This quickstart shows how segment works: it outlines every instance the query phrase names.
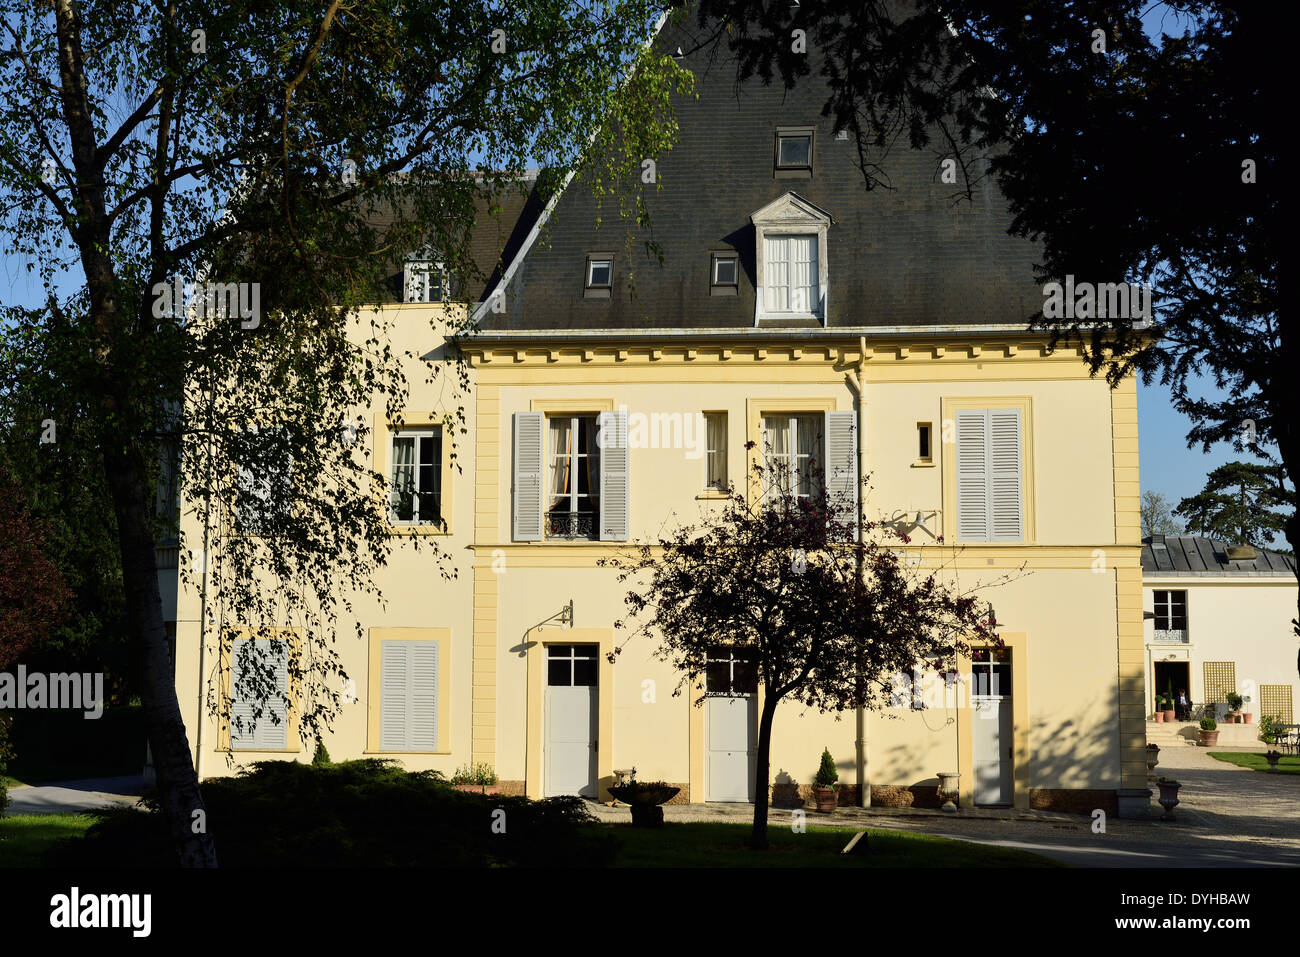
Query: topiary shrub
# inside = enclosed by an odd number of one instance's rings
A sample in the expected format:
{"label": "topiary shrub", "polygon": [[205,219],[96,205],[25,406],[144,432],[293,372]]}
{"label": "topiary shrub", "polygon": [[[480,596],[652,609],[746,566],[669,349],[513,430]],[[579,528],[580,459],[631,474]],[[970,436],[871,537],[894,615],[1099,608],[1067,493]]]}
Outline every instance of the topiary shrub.
{"label": "topiary shrub", "polygon": [[322,740],[318,739],[314,755],[311,763],[316,766],[328,765],[332,763],[328,752]]}
{"label": "topiary shrub", "polygon": [[819,768],[814,779],[814,786],[821,788],[833,788],[838,787],[838,772],[834,761],[827,747],[823,752]]}
{"label": "topiary shrub", "polygon": [[1200,719],[1200,729],[1206,731],[1213,731],[1217,729],[1217,723],[1215,719],[1208,717]]}

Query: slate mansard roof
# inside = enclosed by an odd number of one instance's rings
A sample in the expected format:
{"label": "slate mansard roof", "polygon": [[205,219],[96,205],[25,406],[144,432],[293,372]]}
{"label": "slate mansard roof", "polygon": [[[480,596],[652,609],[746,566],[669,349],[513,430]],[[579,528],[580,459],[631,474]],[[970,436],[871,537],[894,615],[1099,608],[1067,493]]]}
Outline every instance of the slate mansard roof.
{"label": "slate mansard roof", "polygon": [[[696,74],[699,97],[676,97],[673,104],[680,126],[679,144],[656,160],[661,189],[644,186],[652,226],[626,246],[627,229],[612,200],[599,209],[589,184],[579,172],[540,222],[541,240],[525,248],[507,287],[504,315],[481,309],[483,331],[567,329],[740,329],[755,326],[755,231],[749,216],[789,192],[828,212],[828,328],[907,327],[926,329],[1003,325],[1025,328],[1026,318],[1042,309],[1042,290],[1031,277],[1038,247],[1006,233],[1011,217],[993,181],[986,177],[971,201],[952,202],[957,185],[938,182],[936,153],[909,149],[904,142],[881,162],[894,188],[866,190],[852,138],[835,139],[831,119],[820,114],[829,94],[813,50],[810,74],[788,92],[778,80],[766,87],[757,77],[737,85],[734,59],[722,44],[715,60],[706,49],[678,60]],[[810,178],[778,177],[773,165],[777,127],[810,127],[814,129],[813,170]],[[584,298],[585,256],[597,251],[616,254],[612,295],[606,299]],[[736,251],[741,273],[736,296],[710,296],[710,252]],[[688,25],[661,34],[654,42],[668,49],[693,50],[697,27]],[[642,240],[651,238],[663,248],[663,264],[644,250]],[[635,269],[635,297],[629,288],[629,269]]]}
{"label": "slate mansard roof", "polygon": [[1244,560],[1230,560],[1227,555],[1229,543],[1196,536],[1158,535],[1142,539],[1141,566],[1144,577],[1161,576],[1176,577],[1184,575],[1279,576],[1295,577],[1296,563],[1294,557],[1260,549],[1254,549],[1255,557]]}

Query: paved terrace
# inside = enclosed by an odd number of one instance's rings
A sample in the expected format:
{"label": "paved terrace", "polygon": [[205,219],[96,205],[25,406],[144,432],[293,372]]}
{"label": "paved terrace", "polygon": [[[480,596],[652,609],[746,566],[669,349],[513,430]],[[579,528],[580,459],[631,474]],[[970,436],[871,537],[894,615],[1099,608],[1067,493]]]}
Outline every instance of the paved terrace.
{"label": "paved terrace", "polygon": [[[1174,823],[1156,820],[1163,811],[1152,799],[1152,820],[1123,820],[1107,817],[1105,834],[1093,834],[1091,818],[1055,812],[1001,809],[964,809],[954,812],[907,808],[839,808],[830,816],[806,810],[806,824],[859,829],[864,827],[909,830],[1034,852],[1081,867],[1300,867],[1300,776],[1254,772],[1209,757],[1203,748],[1189,746],[1163,747],[1157,772],[1183,783]],[[751,805],[713,804],[669,805],[664,807],[666,821],[728,821],[745,824],[753,818]],[[610,807],[592,804],[592,811],[603,821],[628,822],[631,816],[626,806]],[[768,822],[772,828],[792,826],[792,812],[787,809],[772,809]]]}

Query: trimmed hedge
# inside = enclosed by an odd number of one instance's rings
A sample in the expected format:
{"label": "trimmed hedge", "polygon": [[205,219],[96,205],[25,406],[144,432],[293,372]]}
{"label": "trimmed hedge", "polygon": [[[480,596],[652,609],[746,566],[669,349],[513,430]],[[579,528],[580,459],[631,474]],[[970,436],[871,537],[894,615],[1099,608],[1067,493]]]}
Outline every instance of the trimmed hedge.
{"label": "trimmed hedge", "polygon": [[[580,798],[570,797],[533,801],[520,797],[483,796],[454,790],[435,772],[405,772],[390,761],[371,759],[321,765],[277,761],[257,763],[239,777],[209,780],[202,784],[208,822],[222,867],[364,867],[603,866],[614,862],[617,840],[604,831],[586,826],[594,820]],[[55,847],[47,864],[68,867],[176,866],[162,817],[151,797],[145,797],[145,810],[115,809],[102,813],[84,836]]]}

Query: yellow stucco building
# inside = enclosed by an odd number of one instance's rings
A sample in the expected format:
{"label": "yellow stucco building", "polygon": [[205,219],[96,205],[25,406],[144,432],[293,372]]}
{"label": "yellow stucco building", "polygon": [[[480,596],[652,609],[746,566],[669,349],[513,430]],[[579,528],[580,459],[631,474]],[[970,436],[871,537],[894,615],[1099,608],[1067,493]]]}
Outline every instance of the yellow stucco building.
{"label": "yellow stucco building", "polygon": [[[898,159],[895,191],[864,191],[849,147],[819,112],[825,91],[756,89],[740,104],[722,72],[700,76],[700,98],[677,103],[682,142],[658,163],[661,188],[648,199],[665,258],[657,265],[596,225],[594,198],[580,176],[513,232],[520,238],[486,287],[462,304],[414,301],[385,305],[394,351],[444,362],[429,323],[449,309],[473,309],[478,330],[460,341],[471,368],[467,393],[452,395],[410,358],[411,402],[398,423],[374,407],[371,466],[391,483],[394,533],[428,535],[453,558],[459,577],[444,582],[423,554],[402,543],[379,578],[386,605],[359,597],[336,648],[351,683],[327,746],[335,760],[372,754],[447,773],[472,761],[492,764],[504,790],[536,796],[577,792],[604,800],[616,770],[636,768],[638,779],[672,782],[687,801],[752,801],[755,703],[762,691],[722,652],[704,703],[697,687],[674,696],[679,677],[640,639],[609,663],[625,592],[599,560],[674,523],[707,516],[726,481],[743,485],[750,444],[773,440],[792,457],[838,461],[870,479],[867,514],[909,529],[912,562],[950,565],[964,586],[1016,573],[987,597],[995,603],[1006,652],[977,651],[951,687],[934,675],[902,676],[895,706],[866,715],[821,716],[784,703],[777,713],[771,759],[778,798],[810,783],[824,746],[840,764],[843,802],[934,804],[938,772],[960,772],[961,803],[1140,814],[1146,807],[1144,649],[1136,394],[1132,380],[1113,390],[1088,374],[1077,350],[1027,331],[1026,317],[1043,301],[1031,278],[1032,246],[1006,236],[1007,210],[989,182],[972,203],[954,206],[920,153]],[[229,651],[201,621],[199,588],[181,588],[177,604],[176,675],[182,710],[202,777],[268,757],[310,760],[287,720],[234,735],[204,708],[207,694],[229,695]],[[463,403],[465,434],[443,433],[441,415]],[[628,441],[597,450],[592,436],[610,425]],[[203,530],[187,515],[181,536],[196,542]],[[412,299],[442,298],[424,281]]]}

